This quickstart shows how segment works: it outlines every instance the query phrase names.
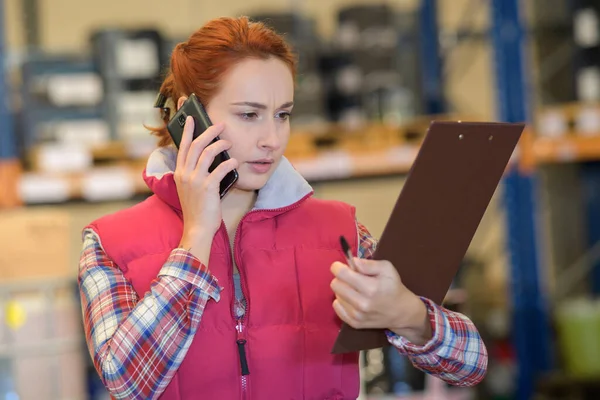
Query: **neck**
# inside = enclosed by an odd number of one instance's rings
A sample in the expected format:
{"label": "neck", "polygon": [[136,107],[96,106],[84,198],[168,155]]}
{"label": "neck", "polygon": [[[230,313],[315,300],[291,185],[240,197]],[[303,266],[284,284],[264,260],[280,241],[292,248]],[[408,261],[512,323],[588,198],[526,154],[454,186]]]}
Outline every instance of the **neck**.
{"label": "neck", "polygon": [[232,188],[221,201],[223,218],[227,226],[233,228],[237,227],[238,224],[242,217],[252,209],[256,201],[257,195],[256,191],[246,191],[234,188]]}

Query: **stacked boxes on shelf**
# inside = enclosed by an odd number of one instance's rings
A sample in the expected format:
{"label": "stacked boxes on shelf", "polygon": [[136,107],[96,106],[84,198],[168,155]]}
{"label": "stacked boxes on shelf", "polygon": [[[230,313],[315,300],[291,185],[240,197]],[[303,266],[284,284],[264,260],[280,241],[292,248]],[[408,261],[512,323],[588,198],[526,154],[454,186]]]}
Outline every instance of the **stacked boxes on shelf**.
{"label": "stacked boxes on shelf", "polygon": [[[544,107],[538,116],[538,127],[537,131],[541,136],[557,138],[567,135],[590,136],[596,136],[600,134],[600,3],[594,0],[577,0],[572,6],[573,10],[572,35],[565,35],[574,45],[573,52],[568,52],[568,56],[574,54],[573,79],[566,79],[575,83],[573,98],[578,102],[574,102],[570,99],[558,99],[560,104],[549,107]],[[544,10],[548,9],[545,3]],[[558,81],[566,81],[562,79]]]}
{"label": "stacked boxes on shelf", "polygon": [[418,83],[418,53],[415,40],[416,18],[414,14],[400,14],[387,5],[356,5],[341,9],[338,14],[338,26],[334,42],[337,53],[324,66],[325,73],[332,76],[328,90],[328,99],[329,109],[334,120],[354,122],[363,120],[380,121],[397,125],[416,114],[418,108],[415,93],[419,92]]}
{"label": "stacked boxes on shelf", "polygon": [[567,136],[592,137],[600,135],[600,102],[585,102],[580,103],[568,103],[559,105],[543,107],[538,113],[537,118],[536,135],[549,138],[559,138]]}
{"label": "stacked boxes on shelf", "polygon": [[317,125],[327,120],[324,107],[324,100],[323,83],[319,71],[319,58],[323,50],[323,43],[316,30],[314,21],[307,17],[294,13],[264,13],[251,15],[251,20],[263,22],[277,32],[284,35],[287,41],[292,45],[298,60],[296,86],[294,96],[294,107],[293,122],[295,126]]}
{"label": "stacked boxes on shelf", "polygon": [[286,39],[293,45],[299,55],[299,67],[295,100],[296,104],[293,121],[296,126],[327,121],[339,122],[348,127],[361,127],[367,121],[383,122],[398,125],[421,111],[418,94],[420,90],[418,42],[416,35],[416,15],[412,13],[398,13],[391,7],[385,5],[344,7],[338,14],[338,26],[332,41],[322,41],[315,29],[312,20],[292,13],[278,13],[254,15],[251,19],[265,22],[277,31],[286,35]]}
{"label": "stacked boxes on shelf", "polygon": [[[83,58],[52,56],[40,56],[27,60],[22,66],[22,106],[20,116],[20,125],[22,129],[23,146],[26,150],[40,144],[52,144],[64,146],[79,144],[95,145],[105,143],[110,140],[110,133],[106,124],[104,95],[101,78],[90,60]],[[49,170],[60,169],[64,167],[56,165],[46,165]],[[87,167],[80,163],[76,168]],[[68,163],[72,160],[61,160]]]}
{"label": "stacked boxes on shelf", "polygon": [[92,57],[51,56],[39,56],[26,61],[22,69],[22,107],[20,123],[29,173],[22,177],[19,190],[24,203],[55,203],[77,198],[93,201],[129,198],[142,190],[140,183],[140,164],[156,146],[156,141],[143,126],[161,124],[156,110],[152,107],[160,81],[162,70],[168,56],[165,50],[166,42],[156,30],[100,30],[91,36]]}
{"label": "stacked boxes on shelf", "polygon": [[320,58],[320,68],[323,78],[325,93],[326,112],[329,120],[342,123],[346,126],[353,127],[362,125],[366,119],[363,107],[362,95],[361,91],[362,87],[362,74],[349,55],[341,51],[330,50]]}
{"label": "stacked boxes on shelf", "polygon": [[[561,0],[553,0],[550,8],[547,2],[540,2],[534,9],[541,9],[536,15],[538,33],[535,37],[538,44],[538,52],[547,59],[540,59],[540,75],[542,79],[551,79],[552,84],[544,85],[541,99],[542,105],[537,117],[537,135],[549,138],[561,138],[567,136],[587,137],[600,135],[600,3],[594,0],[578,0],[572,3]],[[571,20],[567,19],[566,15],[572,15]]]}
{"label": "stacked boxes on shelf", "polygon": [[102,78],[107,101],[107,118],[111,127],[111,134],[114,139],[136,144],[132,148],[142,148],[147,149],[154,144],[143,125],[155,125],[159,123],[158,114],[156,110],[152,108],[161,80],[163,69],[167,62],[165,47],[168,43],[157,30],[118,30],[100,30],[94,33],[91,38],[93,57]]}
{"label": "stacked boxes on shelf", "polygon": [[22,141],[21,145],[25,152],[26,167],[35,172],[22,176],[19,187],[20,197],[27,203],[66,201],[70,195],[69,182],[64,177],[90,168],[93,162],[90,152],[91,147],[105,144],[110,141],[110,131],[106,121],[106,105],[101,78],[92,62],[87,58],[68,56],[51,56],[39,55],[26,60],[22,66],[22,104],[19,116]]}
{"label": "stacked boxes on shelf", "polygon": [[584,102],[596,102],[600,101],[600,3],[596,0],[576,0],[574,4],[573,22],[574,32],[576,74],[575,78],[578,100]]}
{"label": "stacked boxes on shelf", "polygon": [[530,36],[534,55],[533,59],[539,72],[535,75],[536,81],[536,96],[541,106],[573,102],[576,98],[575,89],[573,53],[574,47],[572,34],[573,30],[573,21],[570,10],[572,5],[570,0],[533,0],[530,7],[531,23],[534,34]]}

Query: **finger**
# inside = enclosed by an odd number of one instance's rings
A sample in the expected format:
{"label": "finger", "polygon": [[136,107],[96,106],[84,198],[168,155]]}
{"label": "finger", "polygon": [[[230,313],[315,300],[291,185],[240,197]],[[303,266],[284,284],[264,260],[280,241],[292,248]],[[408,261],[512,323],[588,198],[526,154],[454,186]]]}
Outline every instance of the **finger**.
{"label": "finger", "polygon": [[356,325],[350,316],[350,315],[343,305],[341,301],[339,299],[335,299],[333,303],[333,306],[334,310],[340,319],[346,323],[352,326]]}
{"label": "finger", "polygon": [[365,323],[366,314],[355,308],[350,304],[339,298],[336,299],[341,308],[341,312],[345,314],[346,321],[344,321],[348,323],[355,328],[362,327]]}
{"label": "finger", "polygon": [[205,174],[210,174],[209,169],[211,165],[214,161],[217,156],[223,152],[231,148],[231,142],[224,140],[219,140],[204,149],[197,162],[196,169],[198,171],[200,171]]}
{"label": "finger", "polygon": [[228,173],[237,168],[238,164],[237,160],[232,158],[222,163],[211,173],[207,179],[209,185],[213,185],[218,186]]}
{"label": "finger", "polygon": [[332,280],[330,285],[334,293],[338,299],[342,300],[347,303],[353,307],[364,311],[365,300],[363,296],[353,288],[346,283],[336,278]]}
{"label": "finger", "polygon": [[354,263],[361,274],[369,276],[375,276],[379,275],[384,268],[384,263],[388,263],[385,261],[373,260],[354,258]]}
{"label": "finger", "polygon": [[194,126],[194,121],[192,117],[188,116],[185,123],[179,148],[177,156],[177,166],[182,169],[185,165],[185,161],[187,157],[192,141]]}
{"label": "finger", "polygon": [[374,277],[363,275],[362,273],[354,271],[348,266],[340,262],[334,262],[331,267],[331,271],[337,279],[347,284],[352,288],[358,292],[362,294],[370,293],[370,287],[376,283]]}
{"label": "finger", "polygon": [[223,130],[223,124],[218,124],[210,127],[196,138],[192,143],[185,162],[185,172],[190,173],[197,167],[200,158],[204,151],[214,140]]}

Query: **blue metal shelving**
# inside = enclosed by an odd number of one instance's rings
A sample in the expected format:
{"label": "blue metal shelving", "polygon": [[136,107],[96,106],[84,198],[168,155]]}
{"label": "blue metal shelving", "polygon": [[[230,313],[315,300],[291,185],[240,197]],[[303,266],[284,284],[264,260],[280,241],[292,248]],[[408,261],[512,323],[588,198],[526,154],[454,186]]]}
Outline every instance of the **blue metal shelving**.
{"label": "blue metal shelving", "polygon": [[6,55],[5,30],[4,22],[5,20],[5,7],[4,0],[0,0],[0,160],[16,158],[18,153],[11,111],[9,103],[10,97],[8,87],[6,80]]}
{"label": "blue metal shelving", "polygon": [[[600,162],[588,162],[579,166],[579,176],[583,190],[583,204],[585,208],[586,222],[585,227],[587,231],[587,243],[589,248],[593,247],[600,239]],[[600,262],[595,262],[592,269],[590,286],[591,292],[595,295],[600,294]]]}
{"label": "blue metal shelving", "polygon": [[[535,173],[515,167],[507,175],[504,181],[504,196],[507,213],[508,245],[510,256],[510,288],[513,311],[513,337],[518,363],[518,375],[516,399],[521,400],[529,399],[533,396],[535,382],[539,374],[549,370],[552,366],[551,341],[546,288],[540,266],[541,254],[536,234],[538,229],[537,182]],[[530,89],[527,62],[527,37],[521,8],[523,4],[518,0],[492,0],[492,35],[499,120],[507,122],[530,122],[529,97]]]}
{"label": "blue metal shelving", "polygon": [[440,53],[437,6],[437,0],[422,0],[419,15],[420,43],[422,62],[423,111],[428,114],[440,114],[444,112],[446,107],[444,96],[444,90],[442,70],[442,62]]}

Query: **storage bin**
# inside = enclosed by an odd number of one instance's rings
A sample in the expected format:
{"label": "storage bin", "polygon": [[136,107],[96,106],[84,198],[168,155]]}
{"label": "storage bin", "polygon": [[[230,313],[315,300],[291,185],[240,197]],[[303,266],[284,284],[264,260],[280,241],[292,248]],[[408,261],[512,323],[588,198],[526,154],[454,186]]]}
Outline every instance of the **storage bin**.
{"label": "storage bin", "polygon": [[600,377],[600,301],[579,299],[566,301],[557,307],[556,314],[556,323],[560,348],[566,373],[578,378]]}

